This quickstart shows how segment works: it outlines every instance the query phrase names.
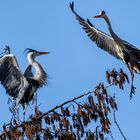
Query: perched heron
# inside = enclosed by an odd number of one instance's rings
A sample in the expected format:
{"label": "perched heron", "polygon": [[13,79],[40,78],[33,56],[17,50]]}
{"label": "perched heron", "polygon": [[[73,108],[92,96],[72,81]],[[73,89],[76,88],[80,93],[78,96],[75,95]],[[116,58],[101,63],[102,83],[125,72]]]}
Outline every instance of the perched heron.
{"label": "perched heron", "polygon": [[[10,49],[9,51],[8,48],[6,50],[5,48],[6,54],[1,57],[0,60],[0,80],[5,89],[7,94],[11,96],[18,101],[18,103],[22,104],[25,110],[25,105],[29,105],[27,104],[33,99],[34,95],[38,88],[39,88],[46,84],[47,80],[47,74],[39,63],[35,61],[35,57],[41,55],[45,54],[49,54],[49,52],[42,52],[27,48],[25,51],[27,54],[28,63],[29,63],[23,75],[21,72],[16,58],[13,54],[8,54],[7,52],[11,53],[10,52]],[[33,77],[32,71],[31,73],[32,67],[34,67],[35,71],[35,75]]]}
{"label": "perched heron", "polygon": [[132,98],[132,93],[133,95],[135,91],[135,87],[133,85],[134,74],[133,71],[139,74],[140,74],[140,62],[139,64],[140,58],[140,48],[137,48],[133,45],[124,40],[123,40],[116,35],[113,30],[110,22],[109,19],[104,11],[101,11],[98,16],[94,16],[94,18],[102,18],[106,21],[109,31],[111,35],[111,36],[101,31],[94,26],[93,26],[89,20],[90,19],[85,20],[77,14],[74,10],[74,3],[73,1],[70,5],[70,7],[73,13],[75,14],[76,18],[81,26],[82,26],[85,31],[90,39],[94,42],[95,42],[98,47],[106,51],[116,58],[121,60],[125,63],[129,70],[131,75],[131,85],[130,98]]}

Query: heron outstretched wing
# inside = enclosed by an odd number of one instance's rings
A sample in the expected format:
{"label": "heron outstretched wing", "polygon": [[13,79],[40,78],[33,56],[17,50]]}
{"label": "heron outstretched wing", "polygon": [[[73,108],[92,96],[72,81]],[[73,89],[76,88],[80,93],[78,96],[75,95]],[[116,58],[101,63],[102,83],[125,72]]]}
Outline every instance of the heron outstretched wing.
{"label": "heron outstretched wing", "polygon": [[28,77],[33,77],[32,69],[32,65],[30,64],[28,64],[25,70],[24,75],[25,77],[30,78]]}
{"label": "heron outstretched wing", "polygon": [[108,35],[94,27],[88,19],[86,20],[85,20],[77,14],[74,10],[74,5],[73,1],[70,5],[70,7],[72,11],[75,15],[77,20],[78,20],[79,24],[82,25],[83,28],[91,40],[95,42],[99,48],[100,48],[108,52],[112,55],[119,59],[121,59],[117,53],[115,46],[114,41],[111,36]]}
{"label": "heron outstretched wing", "polygon": [[24,86],[28,84],[25,77],[22,74],[20,70],[15,56],[11,54],[7,55],[5,55],[1,58],[0,59],[0,78],[1,84],[5,87],[6,91],[6,93],[15,98],[21,98],[19,97],[23,95],[21,94],[25,94],[24,93],[23,91],[26,86]]}
{"label": "heron outstretched wing", "polygon": [[131,55],[132,54],[136,57],[139,62],[140,60],[140,48],[138,48],[128,42],[124,40],[123,41],[123,42],[125,46],[125,48],[128,50],[126,50],[129,54],[129,51]]}

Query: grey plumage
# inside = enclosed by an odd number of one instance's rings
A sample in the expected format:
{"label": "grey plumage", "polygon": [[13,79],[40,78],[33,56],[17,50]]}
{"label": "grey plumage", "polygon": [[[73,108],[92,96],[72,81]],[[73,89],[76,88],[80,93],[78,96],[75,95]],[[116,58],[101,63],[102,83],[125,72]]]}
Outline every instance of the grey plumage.
{"label": "grey plumage", "polygon": [[125,63],[129,70],[131,75],[131,85],[130,98],[131,98],[135,91],[135,87],[133,86],[133,82],[134,76],[133,71],[137,72],[135,73],[140,73],[140,63],[139,65],[140,57],[140,48],[137,48],[133,45],[124,40],[123,40],[116,35],[113,30],[110,23],[109,19],[104,11],[100,12],[100,14],[94,17],[97,18],[102,18],[106,21],[109,31],[111,35],[111,36],[103,32],[98,29],[93,25],[92,24],[89,20],[90,19],[85,20],[77,14],[74,10],[74,3],[73,1],[70,5],[70,7],[72,11],[75,15],[77,20],[87,34],[90,39],[94,42],[95,42],[98,47],[104,50],[110,54],[118,59],[122,60]]}
{"label": "grey plumage", "polygon": [[72,11],[76,16],[76,18],[78,21],[81,26],[82,24],[82,27],[85,31],[90,39],[96,43],[98,47],[106,51],[117,58],[118,59],[120,59],[116,51],[116,49],[114,45],[114,41],[113,41],[112,37],[101,31],[96,28],[95,27],[89,20],[90,19],[85,20],[74,11],[74,3],[70,4],[70,7]]}
{"label": "grey plumage", "polygon": [[27,77],[33,77],[32,69],[32,65],[30,64],[28,64],[24,72],[24,76]]}
{"label": "grey plumage", "polygon": [[[27,55],[29,63],[28,67],[27,68],[24,73],[25,74],[22,74],[18,64],[15,56],[11,54],[7,54],[0,58],[0,79],[1,83],[4,87],[6,89],[6,93],[13,97],[13,98],[17,99],[18,102],[22,104],[28,104],[29,102],[33,98],[34,94],[37,90],[39,88],[46,84],[47,79],[47,75],[39,63],[34,60],[36,56],[43,54],[48,54],[48,52],[39,52],[31,49],[27,49],[28,53]],[[34,67],[36,71],[36,73],[34,77],[31,71],[32,67]]]}

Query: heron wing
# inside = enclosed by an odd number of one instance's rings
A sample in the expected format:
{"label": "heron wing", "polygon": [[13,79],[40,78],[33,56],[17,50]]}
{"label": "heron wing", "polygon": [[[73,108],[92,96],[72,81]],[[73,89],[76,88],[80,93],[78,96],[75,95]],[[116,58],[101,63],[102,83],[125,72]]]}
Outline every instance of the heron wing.
{"label": "heron wing", "polygon": [[94,27],[88,19],[86,20],[85,20],[77,14],[74,10],[74,3],[72,3],[71,2],[70,7],[72,11],[75,15],[77,20],[78,20],[79,24],[82,25],[83,28],[87,34],[90,39],[97,44],[98,47],[108,52],[112,55],[119,59],[122,59],[118,56],[115,46],[114,41],[111,36],[108,35]]}
{"label": "heron wing", "polygon": [[20,70],[15,56],[11,54],[7,55],[6,55],[1,58],[0,59],[0,79],[1,83],[5,88],[6,89],[6,93],[7,93],[11,96],[15,98],[18,98],[16,97],[22,96],[22,93],[21,89],[24,90],[23,87],[25,87],[25,84],[27,84],[26,80],[23,75],[22,75]]}
{"label": "heron wing", "polygon": [[25,70],[24,75],[26,78],[33,77],[32,69],[32,65],[30,64],[28,64]]}
{"label": "heron wing", "polygon": [[140,60],[140,48],[138,48],[124,40],[123,41],[125,45],[125,49],[126,47],[127,51],[134,55],[137,59],[139,62]]}

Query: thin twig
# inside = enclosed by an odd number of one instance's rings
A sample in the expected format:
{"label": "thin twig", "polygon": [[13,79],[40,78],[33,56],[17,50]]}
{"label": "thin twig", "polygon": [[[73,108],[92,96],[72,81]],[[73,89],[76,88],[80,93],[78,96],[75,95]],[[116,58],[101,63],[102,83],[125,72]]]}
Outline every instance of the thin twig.
{"label": "thin twig", "polygon": [[[45,116],[51,112],[53,112],[57,109],[62,107],[67,104],[72,102],[76,102],[74,101],[83,97],[93,93],[96,89],[93,91],[91,91],[83,94],[79,96],[65,102],[61,104],[56,106],[52,109],[44,113],[40,116],[37,118],[36,119],[36,120],[39,119],[43,118]],[[112,82],[111,84],[107,85],[106,88],[110,88],[108,87],[113,86]]]}
{"label": "thin twig", "polygon": [[110,129],[110,133],[109,133],[112,140],[115,140],[112,134],[112,133]]}
{"label": "thin twig", "polygon": [[114,121],[117,127],[120,132],[120,133],[124,139],[124,140],[128,140],[127,139],[124,135],[124,134],[121,129],[116,119],[115,111],[115,109],[113,114],[114,116]]}
{"label": "thin twig", "polygon": [[78,99],[88,95],[94,92],[87,92],[89,93],[85,93],[77,97],[63,103],[54,107],[54,108],[44,113],[40,116],[37,118],[35,119],[41,119],[42,118],[51,112],[53,112],[57,109],[62,107],[67,104],[73,102]]}

